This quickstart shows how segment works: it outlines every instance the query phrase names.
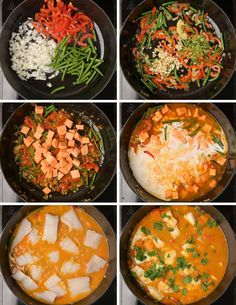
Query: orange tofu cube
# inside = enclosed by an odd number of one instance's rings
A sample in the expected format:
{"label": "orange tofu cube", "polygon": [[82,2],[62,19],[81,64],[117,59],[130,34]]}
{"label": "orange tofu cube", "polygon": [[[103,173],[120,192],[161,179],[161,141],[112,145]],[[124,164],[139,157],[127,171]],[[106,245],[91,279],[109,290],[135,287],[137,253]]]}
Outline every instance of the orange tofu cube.
{"label": "orange tofu cube", "polygon": [[75,145],[75,140],[69,140],[68,143],[69,148],[70,147],[74,147]]}
{"label": "orange tofu cube", "polygon": [[63,150],[67,149],[67,144],[64,142],[59,142],[58,147],[58,149],[65,149]]}
{"label": "orange tofu cube", "polygon": [[219,165],[223,166],[227,160],[227,159],[223,157],[220,157],[216,160]]}
{"label": "orange tofu cube", "polygon": [[57,139],[55,137],[52,141],[52,147],[57,148],[59,143]]}
{"label": "orange tofu cube", "polygon": [[84,156],[88,154],[88,147],[89,146],[85,145],[81,147],[81,154]]}
{"label": "orange tofu cube", "polygon": [[72,164],[77,167],[81,166],[80,165],[80,161],[76,159],[73,159],[73,160]]}
{"label": "orange tofu cube", "polygon": [[22,126],[21,130],[19,131],[22,133],[26,135],[27,135],[30,129],[30,128],[26,126]]}
{"label": "orange tofu cube", "polygon": [[164,195],[166,199],[172,199],[172,190],[165,190]]}
{"label": "orange tofu cube", "polygon": [[81,136],[77,131],[74,135],[74,139],[81,142],[82,137]]}
{"label": "orange tofu cube", "polygon": [[82,137],[81,142],[83,144],[89,144],[90,143],[90,139],[87,137]]}
{"label": "orange tofu cube", "polygon": [[210,168],[209,173],[210,176],[216,176],[216,169],[212,168]]}
{"label": "orange tofu cube", "polygon": [[161,110],[162,114],[166,114],[169,110],[169,108],[165,103],[165,105]]}
{"label": "orange tofu cube", "polygon": [[47,139],[52,139],[55,133],[56,132],[54,132],[51,130],[49,130],[47,135]]}
{"label": "orange tofu cube", "polygon": [[77,124],[76,127],[77,130],[84,130],[84,125],[80,124]]}
{"label": "orange tofu cube", "polygon": [[177,191],[173,191],[172,194],[172,198],[173,200],[177,200],[179,197],[178,192]]}
{"label": "orange tofu cube", "polygon": [[177,108],[176,111],[177,115],[180,116],[181,116],[187,113],[187,109],[184,107],[179,107],[181,108]]}
{"label": "orange tofu cube", "polygon": [[71,129],[73,125],[73,121],[72,121],[68,119],[66,119],[64,123],[64,125],[68,126],[67,127]]}
{"label": "orange tofu cube", "polygon": [[51,189],[48,187],[47,187],[42,190],[47,196],[50,192],[51,194]]}
{"label": "orange tofu cube", "polygon": [[75,157],[79,157],[78,156],[80,152],[80,151],[77,147],[75,148],[74,148],[71,154]]}
{"label": "orange tofu cube", "polygon": [[44,107],[42,106],[35,106],[35,113],[37,114],[41,114],[42,115],[44,111]]}
{"label": "orange tofu cube", "polygon": [[73,140],[74,136],[74,134],[70,132],[67,132],[65,138],[69,140]]}
{"label": "orange tofu cube", "polygon": [[154,122],[157,122],[161,120],[163,116],[162,115],[160,111],[159,110],[155,112],[155,114],[152,119]]}
{"label": "orange tofu cube", "polygon": [[67,131],[67,129],[65,125],[62,125],[57,127],[57,131],[59,136],[61,135],[65,135]]}
{"label": "orange tofu cube", "polygon": [[60,179],[65,175],[60,172],[58,172],[58,180],[62,180]]}
{"label": "orange tofu cube", "polygon": [[69,155],[66,159],[67,162],[71,164],[73,163],[73,161],[71,157]]}
{"label": "orange tofu cube", "polygon": [[34,141],[34,139],[30,136],[26,137],[28,138],[24,138],[24,143],[28,148]]}
{"label": "orange tofu cube", "polygon": [[55,168],[53,171],[52,177],[57,177],[58,173],[58,170]]}
{"label": "orange tofu cube", "polygon": [[40,153],[35,153],[34,160],[37,164],[42,160],[42,154]]}
{"label": "orange tofu cube", "polygon": [[79,178],[80,176],[80,174],[78,170],[72,170],[70,173],[73,179]]}
{"label": "orange tofu cube", "polygon": [[213,180],[209,182],[210,189],[211,187],[213,189],[216,185],[216,183],[217,185],[216,180]]}

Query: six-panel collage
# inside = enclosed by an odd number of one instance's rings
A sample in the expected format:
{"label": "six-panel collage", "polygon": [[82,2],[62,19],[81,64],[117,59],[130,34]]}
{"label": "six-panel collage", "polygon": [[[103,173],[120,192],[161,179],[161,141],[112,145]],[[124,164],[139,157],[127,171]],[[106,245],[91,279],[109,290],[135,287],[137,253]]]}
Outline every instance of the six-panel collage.
{"label": "six-panel collage", "polygon": [[236,0],[1,0],[0,5],[0,100],[0,305],[193,305],[236,305],[236,71]]}

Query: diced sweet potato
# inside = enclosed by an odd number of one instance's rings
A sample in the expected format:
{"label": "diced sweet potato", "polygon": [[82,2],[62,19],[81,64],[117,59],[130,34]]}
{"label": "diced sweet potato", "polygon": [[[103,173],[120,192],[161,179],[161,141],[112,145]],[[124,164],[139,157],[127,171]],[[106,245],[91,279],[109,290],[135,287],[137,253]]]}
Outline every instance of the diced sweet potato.
{"label": "diced sweet potato", "polygon": [[40,124],[39,123],[36,129],[36,132],[43,133],[44,131],[44,129],[42,125]]}
{"label": "diced sweet potato", "polygon": [[56,132],[54,132],[51,130],[49,130],[47,135],[47,139],[52,139],[55,133]]}
{"label": "diced sweet potato", "polygon": [[198,116],[198,109],[197,107],[194,111],[193,116],[195,118],[199,117]]}
{"label": "diced sweet potato", "polygon": [[57,132],[59,136],[61,135],[65,135],[67,131],[67,129],[65,125],[62,125],[57,127]]}
{"label": "diced sweet potato", "polygon": [[73,160],[69,155],[66,159],[67,162],[72,164]]}
{"label": "diced sweet potato", "polygon": [[181,116],[187,113],[187,109],[184,107],[179,107],[181,108],[177,108],[176,111],[177,115],[180,116]]}
{"label": "diced sweet potato", "polygon": [[38,141],[41,137],[42,135],[43,134],[37,131],[34,133],[34,139],[35,137]]}
{"label": "diced sweet potato", "polygon": [[57,155],[57,159],[59,160],[59,159],[68,157],[69,153],[65,150],[60,150]]}
{"label": "diced sweet potato", "polygon": [[210,133],[210,132],[212,128],[210,125],[206,124],[207,125],[204,125],[203,129],[206,133]]}
{"label": "diced sweet potato", "polygon": [[139,135],[142,141],[144,141],[149,138],[149,134],[145,131],[142,131]]}
{"label": "diced sweet potato", "polygon": [[81,151],[77,148],[74,148],[71,154],[75,157],[79,157],[78,156],[80,152]]}
{"label": "diced sweet potato", "polygon": [[36,149],[38,149],[40,146],[41,148],[40,141],[38,140],[36,141],[31,145]]}
{"label": "diced sweet potato", "polygon": [[53,171],[53,175],[51,176],[56,177],[57,177],[58,173],[58,170],[55,168]]}
{"label": "diced sweet potato", "polygon": [[71,147],[75,147],[75,140],[69,140],[68,142],[68,146]]}
{"label": "diced sweet potato", "polygon": [[166,114],[169,110],[169,108],[166,103],[165,105],[161,110],[162,114]]}
{"label": "diced sweet potato", "polygon": [[73,150],[73,148],[69,148],[65,150],[67,151],[69,155],[72,154]]}
{"label": "diced sweet potato", "polygon": [[81,142],[82,137],[81,136],[77,131],[74,135],[74,138],[76,141],[80,141]]}
{"label": "diced sweet potato", "polygon": [[210,168],[209,173],[210,176],[216,176],[216,169],[212,168]]}
{"label": "diced sweet potato", "polygon": [[195,193],[196,194],[197,194],[199,189],[197,185],[195,185],[195,184],[191,186],[190,191]]}
{"label": "diced sweet potato", "polygon": [[51,194],[51,189],[48,187],[47,187],[43,189],[43,191],[47,196],[50,192]]}
{"label": "diced sweet potato", "polygon": [[206,119],[206,115],[203,115],[199,117],[199,120],[205,121]]}
{"label": "diced sweet potato", "polygon": [[152,119],[154,122],[157,122],[161,120],[163,116],[162,115],[160,111],[159,110],[155,112],[155,114]]}
{"label": "diced sweet potato", "polygon": [[73,160],[72,164],[77,167],[81,166],[80,165],[80,161],[77,159],[73,159]]}
{"label": "diced sweet potato", "polygon": [[24,138],[24,143],[28,148],[34,141],[34,139],[30,136],[26,137],[28,138]]}
{"label": "diced sweet potato", "polygon": [[58,149],[67,149],[67,144],[64,142],[59,142],[58,147]]}
{"label": "diced sweet potato", "polygon": [[45,176],[46,179],[51,179],[53,174],[53,171],[51,170],[47,172]]}
{"label": "diced sweet potato", "polygon": [[76,129],[69,129],[69,131],[70,133],[75,134],[76,133]]}
{"label": "diced sweet potato", "polygon": [[85,145],[81,147],[81,154],[84,156],[88,154],[88,147],[89,146]]}
{"label": "diced sweet potato", "polygon": [[61,159],[59,163],[61,168],[65,167],[67,165],[67,161],[63,158],[64,159]]}
{"label": "diced sweet potato", "polygon": [[164,195],[166,199],[172,199],[172,190],[165,190]]}
{"label": "diced sweet potato", "polygon": [[60,179],[65,175],[60,172],[58,172],[58,180],[62,180]]}
{"label": "diced sweet potato", "polygon": [[55,137],[52,141],[52,146],[55,148],[57,148],[59,143],[57,139]]}
{"label": "diced sweet potato", "polygon": [[172,198],[173,200],[177,200],[179,197],[178,192],[177,191],[173,191],[172,194]]}
{"label": "diced sweet potato", "polygon": [[35,153],[34,160],[37,164],[42,160],[42,154],[40,153]]}
{"label": "diced sweet potato", "polygon": [[44,107],[42,106],[35,106],[35,113],[38,114],[42,115],[44,111]]}
{"label": "diced sweet potato", "polygon": [[69,173],[70,170],[69,169],[67,166],[63,166],[65,167],[60,168],[60,172],[61,172],[65,175]]}
{"label": "diced sweet potato", "polygon": [[70,132],[67,132],[66,135],[66,139],[71,140],[73,140],[74,136],[74,134]]}
{"label": "diced sweet potato", "polygon": [[81,142],[83,144],[89,144],[90,143],[90,139],[87,137],[82,137]]}
{"label": "diced sweet potato", "polygon": [[223,166],[227,160],[226,158],[222,157],[218,157],[218,159],[216,160],[219,165]]}
{"label": "diced sweet potato", "polygon": [[77,130],[84,130],[84,125],[81,124],[77,124],[76,126]]}
{"label": "diced sweet potato", "polygon": [[68,119],[66,119],[64,123],[64,126],[65,124],[68,128],[72,128],[73,124],[73,121],[72,121]]}
{"label": "diced sweet potato", "polygon": [[80,174],[78,170],[72,170],[70,173],[73,179],[79,178],[80,176]]}
{"label": "diced sweet potato", "polygon": [[19,131],[22,133],[26,135],[27,135],[30,129],[30,128],[26,126],[22,126],[21,130]]}
{"label": "diced sweet potato", "polygon": [[213,180],[209,182],[209,186],[213,189],[216,185],[216,183],[217,185],[216,180]]}

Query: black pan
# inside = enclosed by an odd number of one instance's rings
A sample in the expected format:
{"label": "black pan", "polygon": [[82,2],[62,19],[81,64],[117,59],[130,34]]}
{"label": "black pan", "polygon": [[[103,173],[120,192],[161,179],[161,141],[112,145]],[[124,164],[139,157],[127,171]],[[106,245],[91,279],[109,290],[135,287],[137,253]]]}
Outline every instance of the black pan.
{"label": "black pan", "polygon": [[[226,291],[236,274],[236,242],[233,230],[228,222],[225,218],[217,209],[212,206],[201,206],[200,208],[210,214],[219,224],[221,228],[225,235],[228,245],[229,253],[228,262],[228,266],[224,277],[220,283],[214,291],[209,295],[205,298],[197,302],[190,304],[195,305],[208,305],[212,304]],[[151,298],[147,296],[143,290],[139,287],[137,283],[130,274],[129,268],[127,262],[127,254],[129,242],[132,233],[139,221],[144,217],[156,207],[150,206],[146,206],[139,209],[130,219],[123,230],[120,240],[120,266],[122,275],[127,285],[132,292],[143,304],[148,305],[161,305],[161,302],[156,302]]]}
{"label": "black pan", "polygon": [[[65,84],[66,89],[53,95],[49,93],[53,90],[47,86],[48,81],[39,81],[31,79],[27,81],[23,81],[17,76],[16,72],[11,69],[11,64],[9,50],[9,42],[11,38],[12,32],[17,31],[19,25],[26,21],[28,17],[34,18],[35,13],[42,7],[43,0],[26,0],[16,7],[16,8],[7,19],[3,27],[0,39],[0,59],[3,72],[7,80],[17,93],[21,96],[26,99],[92,99],[103,90],[110,80],[114,72],[116,64],[116,36],[114,28],[110,20],[103,10],[95,3],[91,0],[71,0],[74,6],[78,7],[94,20],[96,33],[98,38],[97,46],[99,52],[104,60],[104,64],[100,67],[104,75],[103,77],[96,76],[92,82],[87,86],[73,86],[73,81],[76,80],[72,77],[66,77],[64,84]],[[61,79],[61,75],[60,75],[50,80],[54,88],[58,87],[62,85]]]}
{"label": "black pan", "polygon": [[[30,305],[44,305],[46,304],[32,298],[24,292],[16,282],[11,276],[11,272],[8,259],[9,246],[12,234],[14,230],[16,225],[25,217],[34,210],[39,208],[41,206],[25,206],[17,211],[7,224],[2,234],[0,242],[0,260],[1,272],[5,281],[9,288],[15,296],[25,304]],[[107,270],[106,275],[101,283],[98,287],[94,292],[84,299],[80,301],[73,304],[74,305],[87,305],[94,304],[107,290],[111,284],[116,274],[116,240],[114,232],[110,224],[103,214],[99,210],[92,206],[78,206],[85,210],[89,214],[97,221],[103,230],[106,236],[108,242],[109,250],[109,265]]]}
{"label": "black pan", "polygon": [[[9,185],[13,190],[23,201],[34,202],[52,201],[53,202],[73,202],[94,201],[106,188],[109,184],[115,172],[116,162],[116,138],[114,130],[110,122],[103,112],[92,103],[54,103],[57,109],[64,109],[69,113],[73,113],[77,116],[82,116],[83,120],[89,124],[93,124],[96,126],[101,126],[102,130],[100,132],[103,139],[105,152],[104,161],[95,181],[94,189],[90,190],[89,187],[83,187],[76,193],[71,192],[64,196],[54,191],[47,201],[43,197],[43,192],[33,184],[28,182],[22,178],[20,182],[19,167],[15,164],[13,150],[16,137],[14,134],[17,126],[21,125],[23,122],[23,118],[34,109],[34,104],[29,103],[25,103],[14,112],[8,120],[3,129],[0,141],[0,160],[3,173]],[[44,103],[45,106],[50,104]],[[41,105],[38,102],[37,105]]]}
{"label": "black pan", "polygon": [[164,2],[160,0],[145,0],[135,7],[126,20],[121,31],[120,42],[120,61],[123,72],[126,78],[129,83],[137,93],[140,96],[145,99],[210,99],[216,96],[226,85],[234,73],[236,65],[236,37],[234,28],[228,17],[218,5],[211,0],[181,0],[178,2],[189,2],[195,8],[206,11],[219,29],[223,34],[225,45],[225,51],[226,55],[223,61],[224,68],[220,77],[214,82],[208,82],[207,86],[188,91],[170,89],[166,91],[159,90],[156,94],[152,94],[140,81],[140,77],[135,66],[134,59],[131,52],[132,38],[134,39],[137,26],[134,20],[142,13],[149,10],[155,5],[159,6]]}
{"label": "black pan", "polygon": [[[200,198],[195,199],[198,202],[207,202],[215,200],[227,187],[234,175],[236,164],[236,138],[234,130],[231,124],[227,118],[224,114],[215,104],[209,103],[198,103],[197,105],[207,111],[214,116],[216,120],[220,123],[226,135],[228,142],[228,156],[227,166],[223,176],[221,180],[213,190],[207,194]],[[125,124],[122,130],[120,138],[120,162],[121,170],[126,181],[130,187],[137,195],[141,199],[146,202],[161,202],[163,201],[155,197],[144,190],[138,183],[134,177],[129,165],[128,154],[127,155],[129,141],[134,127],[141,118],[143,114],[150,107],[156,106],[158,104],[144,103],[133,112]]]}

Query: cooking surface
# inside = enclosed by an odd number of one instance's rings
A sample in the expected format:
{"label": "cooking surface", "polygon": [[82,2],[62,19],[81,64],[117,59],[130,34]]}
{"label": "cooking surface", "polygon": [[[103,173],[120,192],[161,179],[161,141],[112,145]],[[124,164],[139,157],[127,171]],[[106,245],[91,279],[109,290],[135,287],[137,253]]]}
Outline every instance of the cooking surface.
{"label": "cooking surface", "polygon": [[[21,201],[12,190],[7,183],[0,169],[0,202],[19,202]],[[0,106],[0,131],[10,116],[22,103],[2,103]],[[110,184],[107,188],[96,200],[96,202],[116,202],[116,174],[112,180]],[[114,128],[116,130],[116,103],[96,103],[95,105],[99,108],[106,114]]]}
{"label": "cooking surface", "polygon": [[[236,202],[236,177],[234,176],[230,183],[223,193],[214,201],[218,202]],[[121,175],[120,179],[121,185],[121,201],[124,202],[142,202],[131,189],[126,182],[122,174]],[[235,131],[236,129],[236,104],[234,103],[216,103],[217,107],[219,107],[221,111],[225,114],[231,123]],[[137,108],[140,106],[140,103],[122,103],[120,107],[121,115],[121,126],[123,127],[125,123],[129,117],[135,110]]]}
{"label": "cooking surface", "polygon": [[[17,299],[9,289],[2,278],[0,273],[0,304],[5,305],[25,305]],[[116,305],[116,279],[115,279],[108,290],[94,305]],[[10,219],[21,206],[2,206],[0,209],[0,233],[4,228],[9,219]],[[114,231],[116,231],[116,206],[94,206],[101,212],[102,212],[107,219],[110,223]]]}
{"label": "cooking surface", "polygon": [[[139,301],[131,292],[124,282],[123,277],[121,280],[121,305],[145,305]],[[229,304],[236,305],[236,297],[235,293],[236,289],[236,278],[235,278],[227,290],[221,298],[213,304],[211,305],[216,305]],[[216,206],[216,207],[224,216],[227,219],[231,226],[234,232],[236,233],[236,207],[230,206]],[[123,229],[126,224],[132,216],[140,207],[136,206],[122,206],[121,209],[121,228]]]}
{"label": "cooking surface", "polygon": [[[109,17],[115,28],[116,26],[116,1],[114,0],[109,1],[99,0],[94,0],[94,2],[100,6],[105,12]],[[21,99],[8,83],[0,70],[0,93],[2,99]],[[112,99],[116,99],[117,94],[116,93],[116,73],[114,73],[113,77],[107,85],[99,95],[97,95],[96,99],[104,100]],[[2,8],[2,17],[0,13],[0,24],[3,24],[9,15],[15,8],[19,4],[24,0],[0,0]]]}
{"label": "cooking surface", "polygon": [[[234,0],[229,0],[225,1],[219,0],[214,0],[214,2],[218,4],[224,11],[228,16],[233,24],[234,28],[236,28],[236,1]],[[122,71],[121,67],[120,81],[121,85],[120,89],[121,93],[121,99],[128,99],[130,100],[141,99],[143,98],[139,97],[129,84],[126,79],[122,72]],[[233,76],[227,85],[222,92],[218,94],[215,98],[216,99],[236,99],[236,71]],[[125,20],[135,7],[143,1],[144,0],[122,0],[122,24],[123,24]]]}

